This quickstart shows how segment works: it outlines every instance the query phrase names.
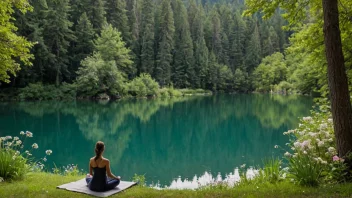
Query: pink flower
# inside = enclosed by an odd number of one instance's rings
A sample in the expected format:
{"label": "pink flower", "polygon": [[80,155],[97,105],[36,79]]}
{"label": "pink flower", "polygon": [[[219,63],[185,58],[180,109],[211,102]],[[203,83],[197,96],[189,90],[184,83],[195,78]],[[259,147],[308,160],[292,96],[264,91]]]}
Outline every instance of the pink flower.
{"label": "pink flower", "polygon": [[341,159],[339,157],[335,155],[334,157],[333,155],[333,161],[339,161]]}

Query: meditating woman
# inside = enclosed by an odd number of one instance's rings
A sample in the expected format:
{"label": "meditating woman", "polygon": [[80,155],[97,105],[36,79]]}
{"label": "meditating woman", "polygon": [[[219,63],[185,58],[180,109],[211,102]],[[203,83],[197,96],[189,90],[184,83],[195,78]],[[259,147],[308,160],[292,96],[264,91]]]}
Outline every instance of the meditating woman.
{"label": "meditating woman", "polygon": [[[120,182],[120,178],[119,176],[117,177],[111,173],[110,165],[110,161],[102,156],[104,152],[105,146],[103,142],[99,141],[96,143],[95,150],[96,156],[91,158],[89,164],[89,173],[91,174],[87,174],[86,181],[90,190],[100,192],[107,191],[112,189],[116,187]],[[109,179],[107,177],[108,175]]]}

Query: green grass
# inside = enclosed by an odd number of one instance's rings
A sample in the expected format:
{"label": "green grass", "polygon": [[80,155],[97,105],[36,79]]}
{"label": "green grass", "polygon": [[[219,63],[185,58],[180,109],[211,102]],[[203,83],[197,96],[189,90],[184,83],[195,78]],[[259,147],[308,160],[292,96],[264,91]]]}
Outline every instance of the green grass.
{"label": "green grass", "polygon": [[[328,185],[315,188],[311,187],[301,187],[288,182],[280,182],[276,184],[267,183],[251,185],[242,185],[236,188],[229,188],[218,186],[208,188],[200,190],[156,190],[149,188],[136,186],[111,197],[171,197],[350,197],[352,194],[352,184]],[[25,197],[33,197],[37,198],[54,197],[92,197],[87,195],[56,189],[56,186],[80,179],[85,176],[66,176],[44,173],[29,173],[23,181],[5,182],[0,183],[0,197],[12,197],[16,198]]]}

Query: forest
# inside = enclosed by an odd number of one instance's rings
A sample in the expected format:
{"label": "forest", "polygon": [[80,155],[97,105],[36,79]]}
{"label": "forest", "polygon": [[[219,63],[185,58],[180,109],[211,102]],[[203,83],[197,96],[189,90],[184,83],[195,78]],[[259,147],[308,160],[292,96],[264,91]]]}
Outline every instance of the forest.
{"label": "forest", "polygon": [[[290,27],[289,22],[283,18],[288,14],[278,8],[270,18],[263,20],[261,12],[250,15],[242,14],[247,5],[241,0],[224,1],[174,0],[32,0],[26,8],[11,8],[12,18],[8,21],[13,23],[16,36],[24,40],[24,49],[29,53],[13,55],[16,59],[6,64],[0,76],[1,88],[16,88],[25,99],[49,91],[48,95],[68,95],[95,96],[102,93],[110,95],[154,95],[162,88],[184,88],[231,92],[270,92],[312,94],[327,95],[326,63],[323,50],[322,22],[312,15],[295,27]],[[342,37],[347,38],[351,31],[350,9],[345,9],[342,13]],[[351,42],[345,42],[344,47],[347,68],[351,68]],[[352,74],[348,69],[348,77]],[[350,3],[344,3],[347,8]]]}
{"label": "forest", "polygon": [[[242,13],[245,7],[242,1],[229,2],[225,1],[215,2],[208,1],[198,2],[194,0],[145,0],[42,0],[29,2],[32,7],[31,11],[23,13],[18,9],[14,10],[13,18],[14,24],[17,28],[16,34],[24,37],[33,45],[29,52],[33,55],[29,59],[31,66],[21,65],[21,71],[3,77],[2,87],[23,88],[22,93],[37,91],[42,92],[44,86],[49,86],[49,91],[59,87],[64,87],[64,92],[73,89],[77,89],[77,94],[91,96],[104,92],[110,94],[133,94],[141,89],[146,89],[143,93],[153,92],[157,86],[166,87],[201,89],[231,92],[248,92],[256,89],[252,77],[259,74],[254,72],[261,62],[262,58],[273,54],[283,52],[288,43],[289,32],[282,29],[286,22],[281,16],[279,11],[269,20],[262,20],[259,16],[243,17]],[[284,79],[282,73],[272,84]]]}

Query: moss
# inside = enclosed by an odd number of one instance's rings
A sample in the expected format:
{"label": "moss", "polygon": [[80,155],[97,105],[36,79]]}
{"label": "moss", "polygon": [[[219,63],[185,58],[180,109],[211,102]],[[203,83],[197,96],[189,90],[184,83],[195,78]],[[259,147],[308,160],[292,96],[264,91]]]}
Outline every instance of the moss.
{"label": "moss", "polygon": [[[326,185],[315,188],[309,187],[301,187],[286,181],[275,184],[266,183],[251,185],[243,185],[233,188],[228,188],[221,186],[215,186],[206,188],[199,190],[157,190],[145,187],[136,186],[111,197],[194,197],[347,197],[352,195],[352,184]],[[21,181],[0,183],[0,197],[61,197],[92,197],[87,195],[64,190],[56,189],[56,186],[80,179],[83,176],[64,176],[46,173],[30,173]]]}

